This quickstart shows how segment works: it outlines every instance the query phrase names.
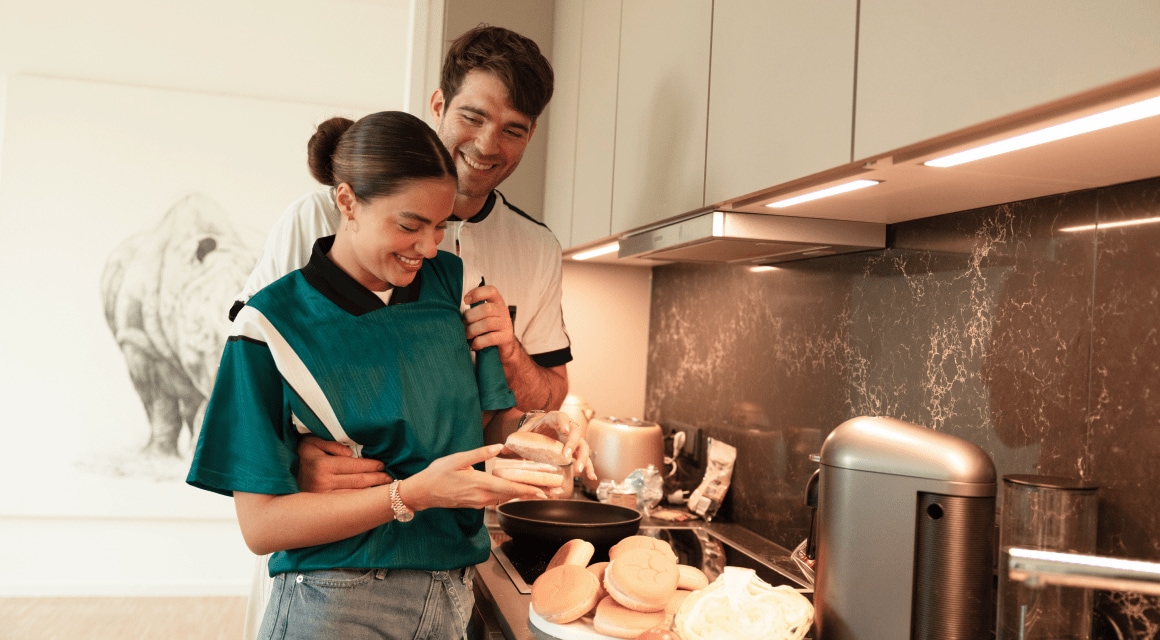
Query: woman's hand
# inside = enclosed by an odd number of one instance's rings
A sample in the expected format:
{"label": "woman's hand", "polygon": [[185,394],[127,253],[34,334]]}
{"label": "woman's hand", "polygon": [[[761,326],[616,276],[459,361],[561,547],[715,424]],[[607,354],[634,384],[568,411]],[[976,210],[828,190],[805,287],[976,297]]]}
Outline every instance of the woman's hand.
{"label": "woman's hand", "polygon": [[519,431],[532,431],[558,439],[565,436],[564,455],[573,460],[575,474],[586,474],[592,481],[597,478],[589,463],[590,449],[586,439],[586,429],[576,422],[572,420],[568,414],[562,411],[553,411],[529,416],[520,427]]}
{"label": "woman's hand", "polygon": [[488,473],[475,470],[473,465],[493,458],[503,449],[503,445],[497,444],[446,456],[433,461],[427,468],[402,482],[399,486],[399,495],[407,507],[416,511],[434,507],[449,508],[482,508],[503,503],[515,499],[544,499],[548,497],[541,488],[498,478]]}

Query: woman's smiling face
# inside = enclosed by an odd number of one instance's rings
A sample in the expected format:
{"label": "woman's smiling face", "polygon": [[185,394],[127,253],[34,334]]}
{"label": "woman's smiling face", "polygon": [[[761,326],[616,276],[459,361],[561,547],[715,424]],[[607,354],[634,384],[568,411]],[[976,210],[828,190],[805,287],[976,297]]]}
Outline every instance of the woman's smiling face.
{"label": "woman's smiling face", "polygon": [[365,203],[357,201],[348,184],[342,183],[337,187],[336,200],[343,218],[330,258],[346,273],[372,291],[384,291],[392,287],[404,287],[411,284],[422,265],[423,259],[434,257],[454,204],[456,189],[455,179],[450,178],[414,180],[392,195],[376,197]]}

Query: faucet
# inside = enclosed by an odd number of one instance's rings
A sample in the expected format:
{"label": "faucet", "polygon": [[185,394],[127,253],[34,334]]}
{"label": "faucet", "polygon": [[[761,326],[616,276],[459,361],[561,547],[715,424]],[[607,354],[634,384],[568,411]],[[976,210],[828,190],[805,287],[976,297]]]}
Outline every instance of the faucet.
{"label": "faucet", "polygon": [[1009,551],[1008,578],[1034,588],[1045,585],[1055,585],[1128,592],[1136,592],[1160,596],[1160,563],[1101,556],[1054,552],[1012,547]]}

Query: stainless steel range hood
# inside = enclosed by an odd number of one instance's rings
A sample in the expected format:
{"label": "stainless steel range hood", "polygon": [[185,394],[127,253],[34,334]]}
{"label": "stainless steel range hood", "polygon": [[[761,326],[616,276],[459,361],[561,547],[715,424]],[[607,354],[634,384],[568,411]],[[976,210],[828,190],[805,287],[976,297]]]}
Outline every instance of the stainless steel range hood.
{"label": "stainless steel range hood", "polygon": [[627,236],[620,240],[618,256],[682,262],[743,263],[766,264],[885,248],[885,224],[879,223],[807,218],[740,212],[712,211]]}

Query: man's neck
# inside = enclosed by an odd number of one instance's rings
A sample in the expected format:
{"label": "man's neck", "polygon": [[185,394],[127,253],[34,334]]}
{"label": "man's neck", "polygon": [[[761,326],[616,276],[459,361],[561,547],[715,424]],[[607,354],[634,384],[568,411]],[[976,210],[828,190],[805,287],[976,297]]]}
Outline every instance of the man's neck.
{"label": "man's neck", "polygon": [[468,220],[480,212],[487,203],[489,194],[481,197],[472,197],[457,193],[454,204],[452,216],[457,219],[462,220]]}

